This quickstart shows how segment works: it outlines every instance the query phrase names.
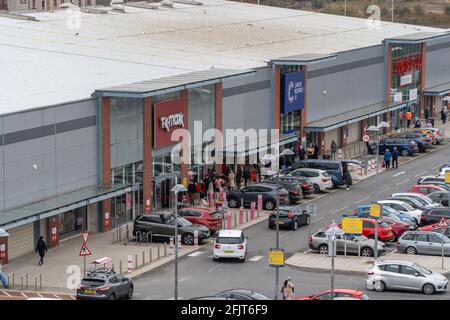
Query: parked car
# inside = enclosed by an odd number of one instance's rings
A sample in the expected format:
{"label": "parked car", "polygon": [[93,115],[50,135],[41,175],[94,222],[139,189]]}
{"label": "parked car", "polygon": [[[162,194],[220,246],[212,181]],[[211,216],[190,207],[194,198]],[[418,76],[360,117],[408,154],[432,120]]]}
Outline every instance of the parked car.
{"label": "parked car", "polygon": [[339,298],[349,298],[359,300],[370,300],[370,298],[363,292],[358,290],[346,289],[341,289],[337,288],[336,290],[335,288],[332,295],[331,290],[327,290],[323,292],[317,294],[301,297],[295,299],[297,300],[335,300]]}
{"label": "parked car", "polygon": [[380,292],[391,289],[398,290],[405,290],[422,292],[428,295],[438,292],[447,290],[448,281],[446,277],[440,274],[427,269],[411,261],[393,260],[388,260],[384,261],[376,261],[368,272],[368,277],[366,281],[367,288],[371,290],[375,290]]}
{"label": "parked car", "polygon": [[[344,240],[344,236],[340,234],[336,234],[336,253],[343,254],[345,249],[345,243],[346,245],[346,249],[348,254],[353,254],[358,255],[358,249],[361,256],[370,257],[374,255],[375,249],[375,241],[364,236],[347,236]],[[317,251],[322,254],[328,254],[328,240],[326,236],[327,228],[323,228],[309,237],[309,248],[313,250]],[[378,256],[385,252],[385,244],[380,241],[378,244]]]}
{"label": "parked car", "polygon": [[414,218],[417,224],[420,224],[422,211],[414,208],[407,203],[404,202],[399,200],[381,200],[377,202],[381,204],[384,206],[390,207],[398,212],[409,215]]}
{"label": "parked car", "polygon": [[[413,155],[419,151],[417,143],[413,140],[401,138],[385,138],[380,140],[379,149],[379,154],[384,154],[388,148],[392,154],[394,147],[397,147],[398,152],[403,156],[408,156]],[[369,143],[370,148],[368,149],[370,154],[374,154],[376,151],[376,142],[374,141]]]}
{"label": "parked car", "polygon": [[[276,186],[267,184],[255,184],[239,190],[234,190],[227,193],[227,200],[229,208],[238,208],[241,204],[241,200],[243,200],[243,204],[248,207],[251,205],[251,201],[257,203],[258,199],[258,195],[262,195],[263,208],[267,210],[274,210],[276,206],[276,202],[277,190]],[[289,204],[289,198],[288,191],[280,186],[279,191],[279,200],[280,204]]]}
{"label": "parked car", "polygon": [[230,299],[239,300],[271,300],[270,298],[260,293],[247,289],[231,289],[220,292],[214,296],[219,297]]}
{"label": "parked car", "polygon": [[[279,222],[280,228],[283,227],[289,228],[293,230],[297,230],[298,226],[306,225],[309,224],[310,215],[300,208],[296,210],[295,207],[280,207],[279,214]],[[268,227],[273,230],[276,226],[277,217],[276,210],[270,213],[268,221]]]}
{"label": "parked car", "polygon": [[194,224],[206,226],[210,231],[211,235],[212,234],[223,228],[223,215],[218,211],[209,208],[195,207],[188,207],[186,208],[182,208],[178,210],[178,215],[189,221]]}
{"label": "parked car", "polygon": [[445,183],[445,178],[442,176],[435,176],[429,175],[431,176],[423,176],[418,179],[417,184],[426,184],[429,182],[440,182]]}
{"label": "parked car", "polygon": [[444,140],[443,136],[443,132],[438,128],[423,128],[419,129],[414,129],[418,132],[420,132],[427,135],[432,138],[432,143],[438,145]]}
{"label": "parked car", "polygon": [[291,166],[282,171],[285,174],[289,173],[296,169],[303,168],[307,168],[323,170],[327,172],[330,176],[333,183],[333,188],[337,188],[337,187],[345,184],[345,180],[343,176],[343,167],[349,165],[360,165],[362,161],[354,160],[339,160],[309,159],[307,160],[299,161],[295,163]]}
{"label": "parked car", "polygon": [[113,300],[121,298],[130,299],[132,298],[134,289],[133,283],[129,278],[125,277],[121,274],[115,272],[110,269],[95,269],[94,271],[88,272],[86,276],[82,280],[80,286],[77,290],[76,296],[77,300]]}
{"label": "parked car", "polygon": [[213,250],[213,260],[216,261],[223,258],[234,259],[238,259],[242,262],[245,262],[247,254],[247,247],[248,243],[247,238],[242,230],[220,230],[216,239],[215,240]]}
{"label": "parked car", "polygon": [[443,206],[449,206],[449,202],[450,192],[448,191],[436,191],[429,194],[428,195],[433,201],[438,203],[442,205]]}
{"label": "parked car", "polygon": [[430,181],[430,182],[419,184],[420,185],[432,185],[440,187],[445,190],[448,191],[450,191],[450,185],[445,183],[446,182],[436,181]]}
{"label": "parked car", "polygon": [[317,169],[304,168],[300,169],[297,169],[289,173],[288,176],[293,176],[304,177],[310,179],[313,183],[314,188],[316,193],[327,190],[332,189],[333,185],[330,175],[326,171]]}
{"label": "parked car", "polygon": [[424,211],[421,217],[421,224],[422,226],[436,223],[437,222],[441,221],[442,218],[446,219],[450,218],[450,208],[448,207],[437,207],[429,209],[428,209]]}
{"label": "parked car", "polygon": [[[175,231],[174,223],[175,216],[171,213],[161,213],[159,214],[156,213],[152,214],[147,214],[139,216],[134,220],[133,235],[137,237],[139,241],[147,241],[147,234],[149,232],[152,238],[161,238],[166,241],[174,237]],[[205,225],[195,225],[182,217],[178,217],[177,220],[178,233],[181,237],[182,243],[189,245],[194,245],[194,232],[198,231],[198,241],[201,242],[210,236],[210,230]]]}
{"label": "parked car", "polygon": [[406,233],[398,239],[397,246],[398,253],[399,252],[410,254],[420,254],[441,255],[444,249],[444,255],[450,255],[450,239],[445,236],[444,234],[431,231],[412,231]]}
{"label": "parked car", "polygon": [[[285,181],[298,184],[301,187],[302,191],[303,197],[307,197],[307,196],[315,193],[315,190],[312,181],[304,177],[285,176],[281,176],[279,177],[280,181]],[[269,179],[264,181],[264,182],[268,181],[272,182],[276,182],[277,178],[273,177]]]}
{"label": "parked car", "polygon": [[416,199],[404,196],[402,197],[390,197],[386,200],[399,200],[403,202],[407,203],[414,208],[419,210],[423,211],[428,208],[422,203]]}
{"label": "parked car", "polygon": [[416,142],[419,150],[419,152],[426,152],[427,149],[431,147],[432,142],[432,138],[425,136],[420,132],[416,132],[412,131],[414,132],[406,132],[392,136],[392,138],[396,139],[398,138],[411,140]]}
{"label": "parked car", "polygon": [[[394,241],[395,237],[391,227],[389,225],[382,221],[378,221],[378,239],[384,242]],[[363,235],[370,239],[373,239],[375,234],[375,219],[371,218],[362,218],[363,222]]]}
{"label": "parked car", "polygon": [[437,207],[440,206],[439,204],[432,201],[429,197],[425,195],[420,193],[405,192],[403,193],[396,193],[392,194],[393,199],[394,198],[401,197],[407,197],[415,199],[420,202],[427,208]]}
{"label": "parked car", "polygon": [[[450,238],[450,227],[443,227],[438,225],[441,223],[437,223],[430,225],[419,228],[418,230],[423,231],[428,231],[437,232],[442,234],[449,238]],[[450,223],[450,219],[447,219],[446,221],[449,226]]]}
{"label": "parked car", "polygon": [[411,188],[410,192],[416,193],[420,193],[426,195],[436,191],[446,191],[446,189],[440,186],[428,184],[425,184],[421,185],[415,185]]}
{"label": "parked car", "polygon": [[[299,201],[303,199],[303,195],[301,187],[297,184],[281,180],[278,183],[279,187],[280,186],[288,191],[289,200],[289,204],[291,205],[293,204],[297,204],[298,202]],[[276,186],[277,185],[276,178],[275,181],[267,180],[263,182],[261,182],[262,185],[267,184],[274,186]]]}
{"label": "parked car", "polygon": [[[413,229],[417,228],[418,225],[414,218],[408,215],[399,212],[389,207],[382,207],[381,217],[388,217],[395,220],[404,222],[408,224]],[[357,207],[358,208],[354,211],[354,215],[355,215],[366,218],[371,218],[370,213],[370,205],[361,205]]]}
{"label": "parked car", "polygon": [[390,226],[395,237],[394,240],[395,241],[405,232],[413,229],[410,225],[404,222],[395,220],[391,218],[385,217],[381,217],[383,218],[379,218],[379,221],[385,222],[386,224]]}

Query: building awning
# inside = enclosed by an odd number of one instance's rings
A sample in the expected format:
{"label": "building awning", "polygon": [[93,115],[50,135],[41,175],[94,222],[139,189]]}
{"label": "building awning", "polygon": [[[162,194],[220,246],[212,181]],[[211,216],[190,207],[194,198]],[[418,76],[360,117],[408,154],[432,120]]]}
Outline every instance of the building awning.
{"label": "building awning", "polygon": [[385,39],[383,42],[389,44],[418,44],[426,41],[432,39],[440,37],[449,35],[449,33],[447,32],[416,32],[418,33],[414,33],[396,37],[390,38]]}
{"label": "building awning", "polygon": [[388,106],[385,102],[379,103],[363,107],[355,110],[330,117],[326,118],[310,123],[305,126],[304,130],[310,132],[325,132],[350,124],[375,116],[385,113],[389,111],[393,111],[407,106],[407,103],[402,102],[392,103]]}
{"label": "building awning", "polygon": [[142,98],[155,95],[168,93],[201,86],[217,83],[224,79],[235,78],[251,75],[256,73],[256,70],[244,69],[216,69],[211,69],[172,76],[155,79],[147,81],[142,81],[129,84],[101,89],[96,90],[92,96],[115,97]]}
{"label": "building awning", "polygon": [[426,96],[442,96],[446,95],[450,93],[450,82],[428,88],[423,91],[423,95]]}
{"label": "building awning", "polygon": [[7,230],[16,227],[37,221],[49,217],[75,209],[128,193],[139,189],[138,185],[124,184],[119,185],[105,186],[93,186],[68,193],[59,195],[48,199],[30,204],[20,207],[0,212],[0,227]]}
{"label": "building awning", "polygon": [[338,54],[299,54],[301,55],[296,55],[278,58],[270,60],[271,63],[275,65],[310,65],[315,63],[324,62],[328,61],[335,60]]}

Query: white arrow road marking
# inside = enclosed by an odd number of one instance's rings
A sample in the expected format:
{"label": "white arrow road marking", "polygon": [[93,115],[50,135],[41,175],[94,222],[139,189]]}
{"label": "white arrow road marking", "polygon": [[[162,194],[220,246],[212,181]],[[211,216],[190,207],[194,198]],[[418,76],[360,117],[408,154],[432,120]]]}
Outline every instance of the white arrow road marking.
{"label": "white arrow road marking", "polygon": [[408,179],[410,178],[406,179],[396,184],[396,186],[400,186],[399,185],[404,183],[410,180]]}
{"label": "white arrow road marking", "polygon": [[427,174],[427,171],[423,171],[425,172],[422,172],[414,176],[415,177],[423,176],[426,172]]}
{"label": "white arrow road marking", "polygon": [[204,253],[204,251],[198,251],[194,252],[190,254],[187,255],[190,257],[196,257]]}
{"label": "white arrow road marking", "polygon": [[256,262],[264,258],[262,257],[264,256],[257,256],[259,255],[255,256],[249,259],[249,261]]}
{"label": "white arrow road marking", "polygon": [[396,177],[400,175],[405,174],[405,171],[402,171],[394,175],[392,176],[395,177]]}

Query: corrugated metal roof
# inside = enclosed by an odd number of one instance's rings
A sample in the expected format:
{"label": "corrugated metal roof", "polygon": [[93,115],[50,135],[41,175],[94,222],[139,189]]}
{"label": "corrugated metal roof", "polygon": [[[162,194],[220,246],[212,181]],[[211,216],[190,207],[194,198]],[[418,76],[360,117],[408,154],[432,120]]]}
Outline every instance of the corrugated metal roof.
{"label": "corrugated metal roof", "polygon": [[385,42],[390,43],[418,43],[423,42],[431,38],[434,38],[449,35],[450,33],[446,32],[419,32],[417,33],[413,33],[386,39],[385,38]]}
{"label": "corrugated metal roof", "polygon": [[337,55],[335,54],[298,54],[300,55],[296,55],[272,59],[271,62],[277,65],[307,65],[315,63],[327,61],[335,59]]}
{"label": "corrugated metal roof", "polygon": [[450,82],[448,82],[443,84],[428,88],[423,91],[423,94],[427,96],[441,96],[450,93]]}
{"label": "corrugated metal roof", "polygon": [[119,86],[115,86],[103,89],[96,90],[96,94],[98,93],[104,96],[116,96],[120,95],[145,97],[146,96],[156,95],[160,93],[180,90],[195,86],[199,86],[204,84],[215,83],[227,78],[244,76],[256,73],[256,71],[247,69],[240,70],[234,69],[217,69],[214,68],[206,70],[193,72],[146,81],[142,81]]}

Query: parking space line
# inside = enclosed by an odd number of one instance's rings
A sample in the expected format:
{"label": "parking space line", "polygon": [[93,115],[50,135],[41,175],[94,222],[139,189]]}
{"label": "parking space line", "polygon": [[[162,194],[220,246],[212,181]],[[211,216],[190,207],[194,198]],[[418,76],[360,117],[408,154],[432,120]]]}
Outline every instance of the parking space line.
{"label": "parking space line", "polygon": [[424,175],[426,172],[427,174],[428,169],[427,171],[425,171],[414,176],[414,177],[418,177]]}
{"label": "parking space line", "polygon": [[28,298],[28,297],[25,293],[21,292],[21,295],[26,298]]}
{"label": "parking space line", "polygon": [[398,183],[396,183],[396,186],[398,186],[410,180],[408,179],[410,178],[406,179]]}
{"label": "parking space line", "polygon": [[208,273],[210,273],[217,268],[221,266],[222,266],[222,264],[218,264],[214,266],[208,270]]}
{"label": "parking space line", "polygon": [[402,175],[406,173],[405,171],[402,171],[394,175],[392,176],[395,177]]}
{"label": "parking space line", "polygon": [[391,189],[392,188],[388,187],[384,189],[379,192],[382,193]]}
{"label": "parking space line", "polygon": [[305,254],[309,252],[313,250],[311,249],[307,249],[309,250],[304,251],[304,255]]}
{"label": "parking space line", "polygon": [[370,197],[368,196],[364,198],[354,202],[354,204],[357,204],[366,200],[370,199]]}
{"label": "parking space line", "polygon": [[332,213],[333,214],[335,214],[348,208],[350,206],[346,206],[346,207],[340,209]]}
{"label": "parking space line", "polygon": [[313,224],[323,219],[325,217],[323,216],[319,218],[310,222]]}
{"label": "parking space line", "polygon": [[279,236],[279,238],[281,238],[292,233],[292,231],[290,231],[285,233],[284,233]]}
{"label": "parking space line", "polygon": [[196,251],[190,254],[187,255],[190,257],[196,257],[204,253],[206,251]]}
{"label": "parking space line", "polygon": [[7,292],[6,291],[2,291],[2,293],[9,297],[13,296],[11,295]]}
{"label": "parking space line", "polygon": [[441,165],[440,163],[439,165],[432,167],[432,169],[436,169],[440,167]]}
{"label": "parking space line", "polygon": [[249,261],[256,262],[264,258],[263,256],[257,256],[259,255],[255,256],[249,259]]}

